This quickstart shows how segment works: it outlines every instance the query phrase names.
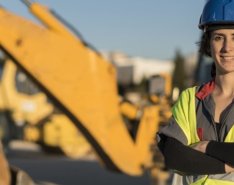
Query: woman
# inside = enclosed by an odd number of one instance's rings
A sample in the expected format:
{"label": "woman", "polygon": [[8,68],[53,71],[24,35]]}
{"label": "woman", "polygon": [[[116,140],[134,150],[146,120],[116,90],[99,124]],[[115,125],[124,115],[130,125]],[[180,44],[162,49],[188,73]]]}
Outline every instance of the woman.
{"label": "woman", "polygon": [[167,167],[173,170],[181,176],[176,175],[173,181],[176,185],[182,184],[207,185],[215,184],[220,185],[228,185],[234,184],[234,149],[234,57],[234,0],[208,0],[204,8],[200,21],[199,28],[205,32],[201,44],[201,51],[213,58],[214,62],[213,80],[205,84],[198,87],[193,87],[183,91],[179,99],[172,109],[173,115],[168,125],[159,131],[158,135],[159,147],[165,158],[165,163]]}

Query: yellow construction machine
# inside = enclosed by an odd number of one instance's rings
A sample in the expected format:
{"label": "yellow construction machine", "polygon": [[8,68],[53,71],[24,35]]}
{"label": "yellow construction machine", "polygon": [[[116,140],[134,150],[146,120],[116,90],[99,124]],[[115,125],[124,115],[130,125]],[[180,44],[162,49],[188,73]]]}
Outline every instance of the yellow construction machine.
{"label": "yellow construction machine", "polygon": [[157,105],[160,107],[159,112],[160,116],[159,117],[159,125],[165,125],[170,117],[171,117],[171,105],[173,104],[172,99],[172,83],[171,74],[166,73],[162,73],[150,77],[148,81],[148,88],[149,98],[151,102],[155,105]]}
{"label": "yellow construction machine", "polygon": [[[59,127],[66,130],[68,122],[74,123],[76,127],[84,136],[90,144],[104,166],[109,169],[122,172],[131,175],[141,175],[147,170],[155,167],[154,156],[156,151],[151,149],[155,144],[155,135],[158,129],[160,121],[160,114],[161,104],[153,98],[154,101],[143,107],[137,108],[128,104],[119,102],[119,96],[117,92],[116,71],[112,64],[106,60],[103,56],[81,38],[74,29],[69,26],[48,8],[38,3],[24,0],[24,2],[30,11],[42,24],[36,24],[10,12],[1,7],[0,10],[0,47],[6,59],[5,65],[13,67],[12,61],[43,90],[54,104],[53,106],[62,110],[68,117],[55,116],[49,119],[53,121],[44,124],[51,136],[51,130]],[[45,117],[51,114],[53,108],[51,104],[45,103],[46,99],[44,95],[39,92],[29,97],[32,100],[41,102],[41,107],[39,112]],[[133,119],[138,118],[139,122],[133,138],[123,118],[124,114]],[[35,131],[33,125],[41,120],[40,114],[35,114],[39,117],[26,121],[30,122],[26,136],[33,140],[37,140],[36,134],[29,135]],[[27,114],[21,115],[12,109],[17,109],[17,105],[14,100],[10,107],[15,120],[29,119],[34,115]],[[45,142],[52,144],[61,139],[61,134],[55,133],[54,138]],[[63,141],[63,148],[68,147],[67,151],[77,145],[68,145],[74,141]],[[13,95],[21,102],[18,91],[18,95]],[[6,104],[0,102],[4,110]],[[73,132],[75,128],[71,127],[71,131],[66,132],[69,133]],[[1,89],[5,84],[1,84]],[[167,93],[169,91],[165,85]],[[3,98],[3,101],[8,99]]]}
{"label": "yellow construction machine", "polygon": [[66,115],[59,113],[49,101],[45,94],[40,91],[37,86],[34,85],[21,70],[17,69],[16,65],[9,59],[2,58],[1,63],[1,72],[2,70],[0,85],[0,103],[1,123],[0,121],[1,129],[1,137],[4,144],[9,142],[14,139],[40,143],[47,148],[56,148],[61,149],[61,151],[69,157],[76,158],[83,157],[91,152],[91,147],[74,125],[67,117]]}

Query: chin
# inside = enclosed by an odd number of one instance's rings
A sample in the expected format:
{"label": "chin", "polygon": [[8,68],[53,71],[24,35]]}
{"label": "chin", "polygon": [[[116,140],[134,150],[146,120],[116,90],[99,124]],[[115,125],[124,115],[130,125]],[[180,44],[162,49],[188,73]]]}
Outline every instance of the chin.
{"label": "chin", "polygon": [[224,70],[218,74],[226,75],[227,74],[234,74],[234,69],[232,70],[228,69],[230,70]]}
{"label": "chin", "polygon": [[231,73],[234,73],[234,65],[233,67],[229,67],[221,68],[217,69],[217,74],[224,75]]}

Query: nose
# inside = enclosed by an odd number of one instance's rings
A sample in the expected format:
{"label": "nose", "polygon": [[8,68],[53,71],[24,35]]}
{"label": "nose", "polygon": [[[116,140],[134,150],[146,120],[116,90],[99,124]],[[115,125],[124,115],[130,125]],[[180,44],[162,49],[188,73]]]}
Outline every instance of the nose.
{"label": "nose", "polygon": [[231,38],[231,40],[229,39],[225,39],[224,43],[223,44],[223,49],[222,47],[223,52],[228,52],[234,50],[234,42]]}

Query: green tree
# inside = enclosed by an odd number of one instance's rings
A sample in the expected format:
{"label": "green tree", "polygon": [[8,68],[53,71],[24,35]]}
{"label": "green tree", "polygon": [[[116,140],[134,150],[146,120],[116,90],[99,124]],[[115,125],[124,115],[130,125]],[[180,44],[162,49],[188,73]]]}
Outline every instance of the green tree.
{"label": "green tree", "polygon": [[175,67],[173,74],[173,85],[172,83],[173,88],[175,87],[179,88],[180,92],[185,88],[185,82],[186,78],[185,69],[185,59],[183,55],[182,54],[178,48],[175,53],[174,61]]}

